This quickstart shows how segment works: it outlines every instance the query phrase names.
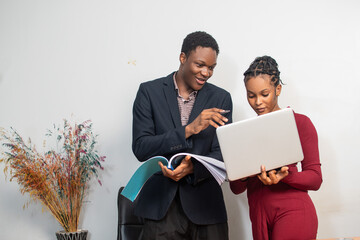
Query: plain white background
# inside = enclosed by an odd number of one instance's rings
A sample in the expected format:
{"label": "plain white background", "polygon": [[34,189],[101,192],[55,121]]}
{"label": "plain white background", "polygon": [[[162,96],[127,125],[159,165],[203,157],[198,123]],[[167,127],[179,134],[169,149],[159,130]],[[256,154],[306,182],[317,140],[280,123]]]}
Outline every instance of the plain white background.
{"label": "plain white background", "polygon": [[[360,74],[359,70],[360,58],[360,3],[355,0],[313,0],[295,1],[291,0],[225,1],[190,1],[88,0],[0,0],[0,126],[5,128],[14,127],[26,138],[30,137],[40,147],[46,132],[53,124],[60,124],[63,118],[72,119],[79,122],[89,119],[93,121],[94,131],[99,134],[98,151],[107,156],[100,178],[104,186],[93,183],[82,212],[80,227],[90,231],[90,240],[116,239],[117,221],[116,197],[119,187],[125,185],[139,164],[131,151],[131,133],[132,105],[138,86],[142,82],[166,75],[178,68],[180,50],[183,38],[192,31],[205,30],[217,38],[220,48],[217,67],[210,81],[228,90],[232,95],[234,106],[234,120],[240,120],[254,115],[246,100],[242,74],[254,58],[261,55],[271,55],[278,61],[282,79],[286,84],[280,97],[280,107],[291,106],[295,111],[308,115],[317,128],[324,181],[319,191],[310,193],[318,212],[319,223],[318,238],[359,236],[360,188],[358,184],[360,117],[359,104]],[[5,179],[2,164],[0,170],[0,238],[5,240],[31,239],[44,240],[55,239],[55,232],[62,228],[47,211],[43,212],[41,204],[35,202],[23,209],[29,198],[19,192],[17,183]],[[251,225],[249,220],[246,194],[232,195],[228,184],[224,184],[223,189],[227,206],[231,239],[251,239]]]}

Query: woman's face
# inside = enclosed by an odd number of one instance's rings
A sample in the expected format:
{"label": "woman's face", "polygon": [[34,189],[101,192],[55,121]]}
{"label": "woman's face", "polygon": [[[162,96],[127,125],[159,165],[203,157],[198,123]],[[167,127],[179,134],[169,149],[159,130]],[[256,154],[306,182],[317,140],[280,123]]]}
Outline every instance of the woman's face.
{"label": "woman's face", "polygon": [[281,91],[281,83],[276,88],[271,81],[270,76],[266,74],[262,74],[255,77],[249,78],[245,84],[247,92],[247,98],[250,105],[253,109],[258,115],[262,115],[274,111],[281,109],[278,105],[278,97]]}

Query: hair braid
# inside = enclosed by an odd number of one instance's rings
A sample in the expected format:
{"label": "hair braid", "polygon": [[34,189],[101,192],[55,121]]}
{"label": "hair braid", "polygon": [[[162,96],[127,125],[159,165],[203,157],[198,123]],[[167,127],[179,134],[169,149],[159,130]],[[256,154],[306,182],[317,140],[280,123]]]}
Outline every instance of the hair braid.
{"label": "hair braid", "polygon": [[275,86],[275,87],[280,84],[283,84],[280,78],[280,72],[278,69],[278,65],[276,61],[272,57],[268,56],[261,56],[263,57],[258,57],[251,63],[249,67],[244,73],[245,78],[244,79],[245,84],[251,77],[255,77],[262,74],[266,74],[270,76],[271,82],[273,82]]}

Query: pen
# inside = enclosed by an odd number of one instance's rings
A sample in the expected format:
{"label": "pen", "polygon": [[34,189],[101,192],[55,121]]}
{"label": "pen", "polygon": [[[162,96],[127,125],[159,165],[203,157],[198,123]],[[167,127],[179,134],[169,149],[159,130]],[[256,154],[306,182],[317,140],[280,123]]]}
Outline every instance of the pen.
{"label": "pen", "polygon": [[222,110],[220,113],[222,114],[229,113],[231,111],[229,110]]}

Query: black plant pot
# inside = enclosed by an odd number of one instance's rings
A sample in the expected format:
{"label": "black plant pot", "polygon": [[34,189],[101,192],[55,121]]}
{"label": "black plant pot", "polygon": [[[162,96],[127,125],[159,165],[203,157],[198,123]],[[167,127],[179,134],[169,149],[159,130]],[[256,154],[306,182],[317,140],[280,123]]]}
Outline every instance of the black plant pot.
{"label": "black plant pot", "polygon": [[86,240],[87,238],[88,230],[79,230],[76,232],[72,232],[60,231],[56,232],[56,234],[57,240]]}

